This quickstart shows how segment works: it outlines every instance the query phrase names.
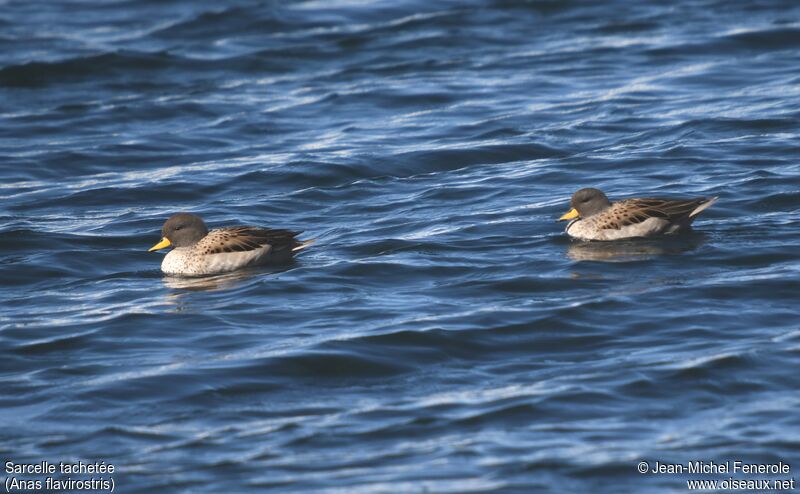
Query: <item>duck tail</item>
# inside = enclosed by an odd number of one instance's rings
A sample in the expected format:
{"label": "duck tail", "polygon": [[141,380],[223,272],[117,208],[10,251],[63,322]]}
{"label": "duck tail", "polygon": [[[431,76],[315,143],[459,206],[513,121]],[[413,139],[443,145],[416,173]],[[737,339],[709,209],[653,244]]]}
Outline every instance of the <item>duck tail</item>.
{"label": "duck tail", "polygon": [[299,243],[299,244],[292,248],[292,252],[296,252],[302,250],[306,248],[312,244],[315,243],[316,239],[309,239],[311,240],[307,240],[300,242]]}
{"label": "duck tail", "polygon": [[689,218],[694,218],[706,209],[715,203],[719,196],[716,196],[709,199],[702,203],[689,213]]}

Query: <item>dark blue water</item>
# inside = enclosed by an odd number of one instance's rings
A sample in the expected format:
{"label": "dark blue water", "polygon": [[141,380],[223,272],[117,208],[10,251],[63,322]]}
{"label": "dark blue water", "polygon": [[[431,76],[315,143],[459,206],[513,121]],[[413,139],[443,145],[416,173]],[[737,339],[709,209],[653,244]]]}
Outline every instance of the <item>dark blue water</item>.
{"label": "dark blue water", "polygon": [[[800,467],[800,316],[800,4],[792,1],[580,2],[545,1],[250,1],[11,1],[0,3],[0,459],[17,462],[104,461],[114,465],[118,493],[274,492],[686,492],[685,476],[636,473],[637,462],[733,461],[791,464],[791,478]],[[163,255],[148,253],[165,218],[182,209],[201,214],[211,226],[246,224],[301,230],[318,242],[290,265],[198,280],[166,279],[158,269]],[[570,242],[555,219],[566,210],[570,193],[583,186],[599,187],[612,196],[721,196],[689,235],[666,241],[589,245]]]}

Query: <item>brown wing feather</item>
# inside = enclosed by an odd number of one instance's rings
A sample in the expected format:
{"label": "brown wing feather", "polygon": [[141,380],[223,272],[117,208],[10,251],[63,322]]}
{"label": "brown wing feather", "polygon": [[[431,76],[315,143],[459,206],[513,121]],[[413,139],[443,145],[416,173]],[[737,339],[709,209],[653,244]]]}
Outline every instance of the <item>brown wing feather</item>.
{"label": "brown wing feather", "polygon": [[655,216],[665,218],[672,222],[678,221],[686,218],[698,207],[709,200],[706,198],[694,198],[683,200],[655,199],[636,199],[636,205],[650,216]]}
{"label": "brown wing feather", "polygon": [[608,209],[597,215],[602,222],[598,225],[600,229],[618,230],[624,227],[645,221],[648,217],[644,212],[632,206],[631,200],[624,200],[615,203]]}
{"label": "brown wing feather", "polygon": [[208,240],[209,244],[206,253],[210,254],[251,251],[270,245],[273,251],[290,250],[302,244],[295,237],[301,233],[287,230],[242,226],[236,226],[214,230],[203,240]]}
{"label": "brown wing feather", "polygon": [[621,226],[625,226],[642,222],[653,217],[665,219],[673,223],[686,219],[697,207],[708,201],[708,198],[698,198],[683,200],[676,200],[652,198],[636,198],[634,199],[629,199],[619,202],[619,206],[625,210],[625,212],[620,219]]}

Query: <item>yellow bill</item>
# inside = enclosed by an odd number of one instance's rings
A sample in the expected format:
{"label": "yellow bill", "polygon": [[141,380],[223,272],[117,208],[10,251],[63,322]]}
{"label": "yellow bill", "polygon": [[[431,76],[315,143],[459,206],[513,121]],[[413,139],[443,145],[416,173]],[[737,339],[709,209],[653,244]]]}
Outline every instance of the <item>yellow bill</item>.
{"label": "yellow bill", "polygon": [[570,210],[559,218],[559,221],[568,220],[570,220],[578,217],[579,215],[578,211],[574,208],[571,208]]}
{"label": "yellow bill", "polygon": [[148,252],[151,252],[166,248],[167,247],[171,246],[171,242],[166,238],[162,238],[161,241],[149,249],[148,248]]}

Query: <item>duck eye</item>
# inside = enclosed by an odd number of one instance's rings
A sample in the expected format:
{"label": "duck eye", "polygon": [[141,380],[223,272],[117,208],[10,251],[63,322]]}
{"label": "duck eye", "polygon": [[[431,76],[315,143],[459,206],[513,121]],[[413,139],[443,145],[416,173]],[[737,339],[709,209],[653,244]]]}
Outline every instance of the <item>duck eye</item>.
{"label": "duck eye", "polygon": [[176,231],[181,229],[184,227],[181,225],[177,225],[179,226],[175,226],[174,229]]}

